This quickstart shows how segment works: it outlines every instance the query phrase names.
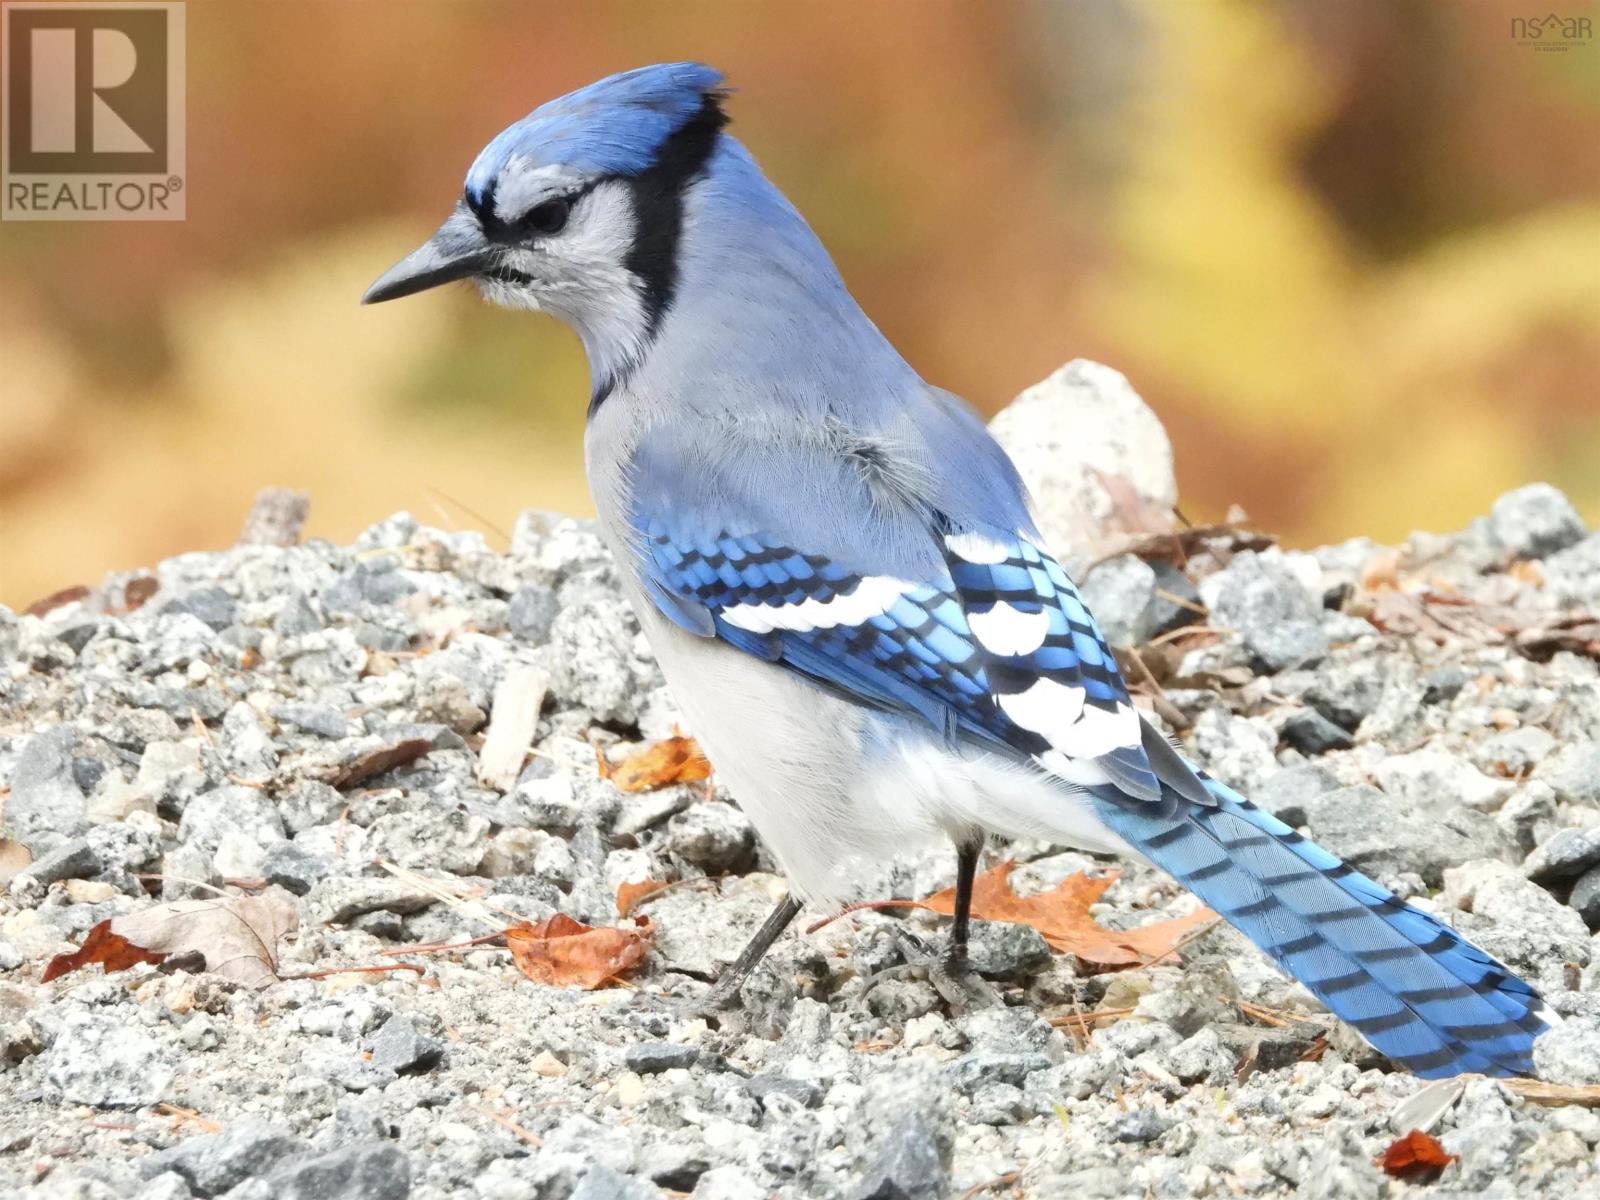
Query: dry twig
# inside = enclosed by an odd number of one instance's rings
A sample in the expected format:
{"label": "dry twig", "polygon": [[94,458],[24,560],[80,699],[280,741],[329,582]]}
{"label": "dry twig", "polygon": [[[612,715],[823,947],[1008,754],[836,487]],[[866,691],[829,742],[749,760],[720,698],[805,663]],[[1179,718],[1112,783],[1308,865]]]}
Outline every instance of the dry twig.
{"label": "dry twig", "polygon": [[224,1129],[223,1125],[203,1117],[196,1111],[161,1101],[154,1106],[154,1111],[161,1115],[169,1116],[174,1119],[176,1125],[193,1124],[206,1133],[216,1133]]}
{"label": "dry twig", "polygon": [[961,1194],[960,1200],[971,1200],[979,1194],[1016,1183],[1020,1178],[1020,1172],[1012,1171],[987,1181],[972,1186]]}
{"label": "dry twig", "polygon": [[502,1126],[529,1146],[539,1148],[543,1146],[543,1138],[524,1127],[511,1118],[480,1105],[468,1105],[472,1110]]}

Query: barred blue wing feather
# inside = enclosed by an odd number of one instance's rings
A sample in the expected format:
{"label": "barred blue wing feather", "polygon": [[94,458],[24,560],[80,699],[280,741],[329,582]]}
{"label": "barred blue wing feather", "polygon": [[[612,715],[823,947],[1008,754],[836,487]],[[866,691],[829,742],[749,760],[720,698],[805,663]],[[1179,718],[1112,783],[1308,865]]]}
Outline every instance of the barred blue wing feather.
{"label": "barred blue wing feather", "polygon": [[1159,793],[1141,743],[1141,729],[1113,657],[1063,569],[1025,535],[970,531],[943,532],[944,566],[933,579],[915,580],[865,573],[795,547],[769,534],[718,530],[700,535],[675,531],[660,519],[645,519],[650,587],[660,609],[679,626],[787,666],[864,702],[919,715],[949,736],[972,738],[1035,760],[1047,770],[1069,777],[1073,762],[1097,762],[1101,779],[1112,778],[1137,796]]}

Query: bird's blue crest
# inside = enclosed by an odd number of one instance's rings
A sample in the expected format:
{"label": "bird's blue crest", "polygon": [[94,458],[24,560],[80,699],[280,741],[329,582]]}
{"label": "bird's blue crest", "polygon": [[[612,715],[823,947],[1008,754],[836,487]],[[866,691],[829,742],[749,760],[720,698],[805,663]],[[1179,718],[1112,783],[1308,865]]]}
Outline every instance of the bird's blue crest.
{"label": "bird's blue crest", "polygon": [[635,175],[651,167],[662,144],[700,112],[707,99],[720,97],[723,74],[712,67],[691,62],[652,65],[610,76],[546,103],[496,136],[482,151],[468,172],[465,187],[476,198],[483,196],[509,158],[521,155],[536,166],[560,164],[589,175]]}

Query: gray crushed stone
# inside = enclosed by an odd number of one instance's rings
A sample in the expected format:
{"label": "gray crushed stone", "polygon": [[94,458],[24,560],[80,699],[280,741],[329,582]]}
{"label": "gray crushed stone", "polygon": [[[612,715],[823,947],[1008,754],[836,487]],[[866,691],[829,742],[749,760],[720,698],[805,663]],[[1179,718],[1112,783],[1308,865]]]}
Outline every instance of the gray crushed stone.
{"label": "gray crushed stone", "polygon": [[[147,603],[128,606],[128,577],[39,617],[0,610],[0,772],[7,832],[34,855],[0,900],[0,1191],[42,1197],[570,1200],[953,1197],[1010,1174],[1019,1197],[1405,1196],[1421,1189],[1384,1178],[1373,1160],[1396,1134],[1396,1109],[1425,1085],[1383,1062],[1226,926],[1205,934],[1176,962],[1099,974],[1023,926],[977,922],[971,956],[1001,1004],[953,1015],[893,930],[937,943],[944,927],[929,913],[864,912],[781,942],[732,1007],[709,1021],[682,1008],[738,952],[783,887],[745,817],[714,781],[625,796],[597,776],[591,737],[612,754],[671,733],[677,714],[591,527],[526,513],[507,553],[397,514],[348,546],[248,544],[161,562]],[[1580,646],[1525,650],[1484,627],[1552,621],[1600,598],[1600,553],[1561,495],[1541,486],[1512,493],[1465,533],[1419,536],[1392,551],[1361,540],[1305,554],[1210,534],[1188,548],[1182,573],[1164,558],[1111,557],[1085,583],[1112,632],[1162,684],[1155,711],[1204,766],[1522,970],[1569,1019],[1537,1048],[1539,1071],[1556,1083],[1600,1083],[1600,672]],[[402,957],[425,973],[339,974],[249,990],[202,971],[91,968],[43,985],[41,967],[103,919],[240,880],[278,887],[299,909],[300,929],[282,946],[282,974],[388,962],[399,945],[467,941],[516,918],[616,923],[616,887],[648,878],[684,882],[643,902],[655,947],[629,985],[589,993],[534,986],[494,944]],[[1438,1196],[1557,1196],[1596,1190],[1600,1112],[1538,1106],[1487,1080],[1431,1106],[1430,1127],[1459,1158],[1429,1189]],[[550,681],[529,757],[508,788],[481,781],[478,755],[499,683],[528,666]],[[1112,928],[1187,913],[1194,902],[1159,873],[1130,863],[1095,912]],[[1040,843],[1013,843],[1016,887],[1039,892],[1096,860]],[[949,885],[953,863],[943,855],[888,863],[865,896],[921,895]],[[1073,1013],[1132,1009],[1084,1034]],[[1423,589],[1451,598],[1431,625]]]}

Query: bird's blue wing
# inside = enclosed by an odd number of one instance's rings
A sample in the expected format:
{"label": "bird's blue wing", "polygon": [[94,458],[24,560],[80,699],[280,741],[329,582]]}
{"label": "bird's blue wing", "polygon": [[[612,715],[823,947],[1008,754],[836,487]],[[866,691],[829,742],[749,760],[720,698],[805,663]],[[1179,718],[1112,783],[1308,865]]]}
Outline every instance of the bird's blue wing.
{"label": "bird's blue wing", "polygon": [[1142,745],[1141,725],[1109,649],[1063,569],[1026,534],[986,528],[953,529],[942,521],[927,532],[941,551],[915,578],[867,571],[810,550],[766,529],[708,527],[664,513],[640,515],[635,522],[644,542],[646,589],[665,616],[692,633],[718,639],[744,652],[778,663],[863,703],[917,715],[951,738],[976,740],[1034,759],[1046,769],[1072,781],[1076,765],[1095,763],[1097,782],[1111,781],[1134,797],[1155,798],[1160,791]]}

